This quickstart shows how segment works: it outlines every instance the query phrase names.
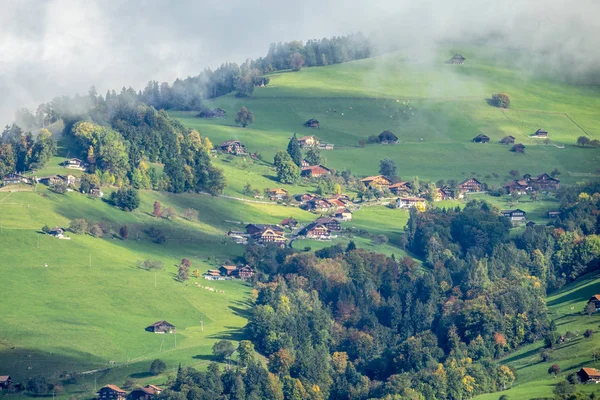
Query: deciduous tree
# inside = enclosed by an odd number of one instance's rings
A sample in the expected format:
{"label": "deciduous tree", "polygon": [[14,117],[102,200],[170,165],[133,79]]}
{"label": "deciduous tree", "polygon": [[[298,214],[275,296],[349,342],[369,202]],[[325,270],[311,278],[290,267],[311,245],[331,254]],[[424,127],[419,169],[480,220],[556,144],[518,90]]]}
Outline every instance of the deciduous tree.
{"label": "deciduous tree", "polygon": [[244,128],[254,123],[255,117],[254,119],[254,114],[250,111],[244,106],[243,106],[237,114],[235,119],[235,123],[243,127]]}

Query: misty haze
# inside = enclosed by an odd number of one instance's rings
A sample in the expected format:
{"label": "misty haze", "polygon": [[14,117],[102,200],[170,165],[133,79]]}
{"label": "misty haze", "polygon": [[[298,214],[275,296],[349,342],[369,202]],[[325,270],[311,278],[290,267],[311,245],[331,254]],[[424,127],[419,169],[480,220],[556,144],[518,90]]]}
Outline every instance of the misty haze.
{"label": "misty haze", "polygon": [[418,400],[595,399],[600,391],[600,281],[600,4],[596,1],[401,1],[212,2],[7,0],[0,11],[0,283],[0,395],[8,398],[246,400]]}

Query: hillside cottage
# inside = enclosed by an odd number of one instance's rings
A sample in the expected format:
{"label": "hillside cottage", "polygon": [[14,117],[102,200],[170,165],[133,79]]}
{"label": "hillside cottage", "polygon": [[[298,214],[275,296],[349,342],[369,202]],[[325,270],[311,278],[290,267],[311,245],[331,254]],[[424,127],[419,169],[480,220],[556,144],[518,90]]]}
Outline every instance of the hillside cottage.
{"label": "hillside cottage", "polygon": [[214,110],[206,109],[201,111],[197,116],[197,117],[202,118],[221,118],[225,116],[226,112],[220,108],[215,108]]}
{"label": "hillside cottage", "polygon": [[237,273],[239,278],[245,280],[251,279],[254,276],[255,272],[253,268],[248,265],[242,266],[244,267],[239,268]]}
{"label": "hillside cottage", "polygon": [[464,63],[466,59],[460,54],[456,53],[450,60],[446,61],[447,64],[461,65],[464,64]]}
{"label": "hillside cottage", "polygon": [[305,203],[316,198],[316,196],[311,194],[306,193],[304,194],[299,194],[294,196],[295,200],[301,203]]}
{"label": "hillside cottage", "polygon": [[548,173],[544,173],[534,177],[530,178],[531,185],[535,185],[542,190],[556,190],[560,187],[560,182],[558,179],[551,177]]}
{"label": "hillside cottage", "polygon": [[311,147],[315,147],[319,145],[320,144],[320,140],[315,136],[305,136],[297,140],[302,148]]}
{"label": "hillside cottage", "polygon": [[99,197],[99,198],[103,197],[104,193],[102,192],[100,188],[96,187],[92,188],[91,187],[89,194],[94,197]]}
{"label": "hillside cottage", "polygon": [[490,138],[486,135],[482,134],[480,134],[471,140],[475,143],[488,143],[490,142]]}
{"label": "hillside cottage", "polygon": [[512,221],[522,221],[526,219],[526,212],[522,210],[518,209],[514,209],[516,210],[502,210],[501,213],[504,217],[508,218]]}
{"label": "hillside cottage", "polygon": [[234,265],[222,265],[219,269],[220,274],[224,276],[229,276],[227,277],[235,276],[237,273],[238,267]]}
{"label": "hillside cottage", "polygon": [[320,143],[318,146],[319,149],[324,150],[333,150],[334,146],[333,144],[327,143]]}
{"label": "hillside cottage", "polygon": [[84,170],[87,166],[87,164],[83,161],[77,158],[71,158],[66,160],[63,164],[66,168]]}
{"label": "hillside cottage", "polygon": [[127,397],[127,400],[149,400],[153,398],[157,395],[161,393],[162,389],[160,387],[153,385],[146,385],[146,386],[134,389],[130,393]]}
{"label": "hillside cottage", "polygon": [[315,198],[303,204],[301,208],[302,208],[308,211],[317,212],[323,212],[329,210],[330,206],[331,206],[326,200],[317,198]]}
{"label": "hillside cottage", "polygon": [[500,140],[500,143],[503,144],[507,145],[510,144],[514,144],[515,142],[515,137],[511,135],[507,136],[506,136]]}
{"label": "hillside cottage", "polygon": [[298,223],[298,221],[293,218],[288,218],[281,221],[280,225],[284,227],[289,227],[287,228],[292,229],[296,227]]}
{"label": "hillside cottage", "polygon": [[389,179],[382,175],[377,175],[379,176],[372,176],[364,178],[360,180],[366,187],[374,187],[379,188],[384,187],[388,187],[393,183]]}
{"label": "hillside cottage", "polygon": [[274,188],[270,189],[267,189],[267,194],[270,200],[273,201],[282,200],[287,197],[288,197],[288,191],[282,188]]}
{"label": "hillside cottage", "polygon": [[343,209],[338,211],[334,213],[334,218],[335,218],[341,221],[351,221],[352,219],[352,212],[349,210],[345,208]]}
{"label": "hillside cottage", "polygon": [[217,279],[221,277],[221,273],[219,270],[209,269],[204,275],[206,279],[213,279],[211,280]]}
{"label": "hillside cottage", "polygon": [[331,235],[329,231],[326,226],[317,224],[313,222],[299,233],[309,239],[318,239],[320,240],[329,239]]}
{"label": "hillside cottage", "polygon": [[175,326],[171,324],[166,321],[162,320],[154,323],[146,328],[146,331],[156,333],[173,333],[175,330]]}
{"label": "hillside cottage", "polygon": [[525,151],[525,145],[521,144],[523,143],[517,143],[519,144],[515,144],[511,149],[512,152],[520,153],[524,153]]}
{"label": "hillside cottage", "polygon": [[280,227],[276,225],[266,224],[248,224],[245,228],[247,234],[252,235],[259,233],[263,231],[268,228],[280,233],[283,233],[283,228]]}
{"label": "hillside cottage", "polygon": [[590,303],[594,304],[596,311],[600,310],[600,295],[596,294],[589,299],[587,304],[591,304]]}
{"label": "hillside cottage", "polygon": [[101,388],[96,394],[99,400],[125,400],[127,395],[126,391],[115,385],[110,384]]}
{"label": "hillside cottage", "polygon": [[324,166],[320,165],[314,165],[316,166],[311,166],[305,167],[301,169],[301,175],[302,177],[311,178],[315,178],[320,177],[326,175],[331,175],[331,170],[328,168]]}
{"label": "hillside cottage", "polygon": [[439,199],[442,200],[447,200],[452,199],[454,198],[454,194],[451,188],[447,186],[441,186],[443,187],[437,189],[438,191]]}
{"label": "hillside cottage", "polygon": [[422,198],[414,197],[400,197],[396,199],[396,208],[404,208],[421,207],[425,207],[426,205],[426,199]]}
{"label": "hillside cottage", "polygon": [[26,177],[20,174],[15,173],[11,173],[11,174],[4,175],[2,179],[4,185],[16,184],[23,183],[27,184],[29,181]]}
{"label": "hillside cottage", "polygon": [[380,143],[385,144],[394,144],[398,142],[398,137],[391,132],[386,130],[386,131],[381,132],[378,136],[379,140]]}
{"label": "hillside cottage", "polygon": [[541,128],[537,130],[531,137],[536,138],[548,138],[548,132]]}
{"label": "hillside cottage", "polygon": [[217,146],[217,150],[228,154],[239,155],[244,155],[248,154],[245,146],[238,140],[230,140],[222,143]]}
{"label": "hillside cottage", "polygon": [[396,195],[410,193],[411,189],[411,187],[410,183],[402,181],[403,182],[398,182],[391,185],[387,188],[391,191],[390,192]]}
{"label": "hillside cottage", "polygon": [[528,183],[526,179],[522,179],[520,180],[516,180],[512,182],[508,183],[503,186],[506,191],[508,194],[513,193],[520,194],[520,195],[524,194],[528,191],[532,189],[531,188]]}
{"label": "hillside cottage", "polygon": [[326,227],[329,231],[336,232],[342,231],[341,230],[341,226],[340,222],[336,219],[335,218],[321,217],[314,221],[314,224],[318,225],[322,225]]}
{"label": "hillside cottage", "polygon": [[254,241],[258,244],[263,244],[261,245],[272,243],[277,244],[283,247],[287,241],[282,230],[277,230],[270,227],[266,227],[260,231],[255,233],[251,236]]}
{"label": "hillside cottage", "polygon": [[577,373],[582,383],[596,383],[594,384],[600,383],[600,371],[594,368],[590,368],[582,367]]}
{"label": "hillside cottage", "polygon": [[483,187],[483,185],[481,182],[474,178],[469,178],[457,185],[458,190],[462,193],[466,193],[465,192],[469,193],[478,192],[482,191]]}
{"label": "hillside cottage", "polygon": [[307,127],[314,128],[319,128],[319,121],[313,118],[312,118],[307,121],[306,121],[304,125]]}
{"label": "hillside cottage", "polygon": [[10,376],[8,375],[4,375],[6,376],[0,376],[0,387],[1,389],[5,389],[9,388],[12,384],[12,380]]}
{"label": "hillside cottage", "polygon": [[302,169],[305,168],[309,167],[311,165],[306,159],[302,159],[301,162],[301,167]]}

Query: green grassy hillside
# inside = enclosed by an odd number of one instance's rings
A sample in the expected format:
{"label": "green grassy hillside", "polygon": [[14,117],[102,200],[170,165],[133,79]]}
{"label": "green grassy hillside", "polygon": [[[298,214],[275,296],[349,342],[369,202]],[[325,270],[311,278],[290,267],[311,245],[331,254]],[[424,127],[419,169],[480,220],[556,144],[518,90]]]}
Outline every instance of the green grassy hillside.
{"label": "green grassy hillside", "polygon": [[[549,312],[549,318],[554,319],[557,325],[557,331],[562,335],[569,331],[575,333],[578,337],[557,346],[548,362],[543,362],[540,356],[543,345],[542,341],[526,346],[504,358],[501,362],[515,368],[517,373],[517,379],[513,388],[501,393],[508,395],[510,399],[529,399],[535,397],[551,396],[555,384],[565,379],[567,375],[577,371],[582,367],[600,368],[600,360],[594,361],[592,356],[593,352],[600,350],[600,314],[589,316],[583,313],[584,308],[590,297],[600,292],[600,274],[594,273],[583,277],[550,296],[547,301]],[[598,388],[594,385],[578,385],[577,390],[587,393],[598,392]],[[555,378],[547,372],[549,367],[556,363],[561,367],[561,373]],[[500,396],[499,392],[476,397],[482,400],[495,400]],[[592,338],[584,338],[583,333],[588,329],[594,330],[595,334]]]}

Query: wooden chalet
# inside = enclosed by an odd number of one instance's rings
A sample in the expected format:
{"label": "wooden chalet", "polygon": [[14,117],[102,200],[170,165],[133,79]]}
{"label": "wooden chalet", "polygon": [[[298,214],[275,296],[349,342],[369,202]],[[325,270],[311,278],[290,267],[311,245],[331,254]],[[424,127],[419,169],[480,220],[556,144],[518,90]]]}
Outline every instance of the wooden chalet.
{"label": "wooden chalet", "polygon": [[314,224],[321,225],[325,226],[328,230],[334,232],[338,232],[342,230],[341,225],[339,221],[337,219],[333,218],[325,217],[321,217],[314,221]]}
{"label": "wooden chalet", "polygon": [[331,205],[325,200],[319,198],[315,198],[303,204],[301,208],[306,209],[304,210],[315,212],[321,212],[328,211]]}
{"label": "wooden chalet", "polygon": [[590,303],[594,304],[596,311],[599,311],[600,309],[600,295],[598,294],[596,294],[589,299],[587,304],[591,304]]}
{"label": "wooden chalet", "polygon": [[282,200],[287,197],[288,197],[288,191],[282,188],[274,188],[270,189],[267,189],[267,194],[272,201],[281,200]]}
{"label": "wooden chalet", "polygon": [[62,228],[56,227],[51,229],[48,232],[49,235],[60,238],[64,236],[64,231]]}
{"label": "wooden chalet", "polygon": [[411,191],[411,187],[410,183],[401,181],[403,182],[398,182],[393,184],[389,186],[388,187],[388,188],[392,194],[398,195],[408,193],[412,192]]}
{"label": "wooden chalet", "polygon": [[283,228],[280,227],[280,226],[268,224],[248,224],[245,228],[247,234],[252,235],[263,231],[268,228],[280,233],[283,233]]}
{"label": "wooden chalet", "polygon": [[245,280],[250,279],[254,276],[255,272],[253,268],[248,265],[239,268],[237,273],[239,278]]}
{"label": "wooden chalet", "polygon": [[514,144],[515,142],[515,137],[511,135],[507,136],[506,136],[500,140],[500,143],[503,144],[507,145],[510,144]]}
{"label": "wooden chalet", "polygon": [[87,166],[87,164],[83,161],[77,158],[71,158],[66,160],[63,164],[66,168],[77,169],[84,170]]}
{"label": "wooden chalet", "polygon": [[272,243],[277,244],[283,247],[287,241],[287,238],[285,238],[283,231],[274,229],[270,227],[267,227],[259,232],[252,234],[252,239],[258,244],[268,244]]}
{"label": "wooden chalet", "polygon": [[11,173],[3,176],[2,181],[4,185],[16,184],[25,183],[25,184],[29,183],[29,179],[28,179],[24,176],[20,174],[15,173]]}
{"label": "wooden chalet", "polygon": [[127,396],[127,392],[116,385],[108,384],[100,389],[96,394],[99,400],[125,400]]}
{"label": "wooden chalet", "polygon": [[537,138],[548,138],[548,132],[541,128],[534,132],[534,134],[530,137]]}
{"label": "wooden chalet", "polygon": [[513,209],[515,210],[502,210],[501,213],[504,217],[508,218],[512,221],[522,221],[526,219],[526,212],[522,210],[518,209]]}
{"label": "wooden chalet", "polygon": [[309,239],[329,239],[331,235],[329,230],[326,226],[315,223],[311,223],[299,233]]}
{"label": "wooden chalet", "polygon": [[329,204],[330,207],[328,208],[336,210],[342,208],[343,208],[346,206],[346,202],[338,198],[332,198],[324,200]]}
{"label": "wooden chalet", "polygon": [[146,385],[146,386],[134,389],[130,393],[127,397],[127,400],[149,400],[153,398],[162,392],[162,390],[160,387],[153,385]]}
{"label": "wooden chalet", "polygon": [[229,140],[222,143],[217,146],[217,150],[228,154],[239,155],[244,155],[248,154],[245,146],[238,140]]}
{"label": "wooden chalet", "polygon": [[385,131],[381,132],[378,136],[379,140],[380,143],[385,144],[394,144],[398,142],[398,137],[391,132],[392,131]]}
{"label": "wooden chalet", "polygon": [[446,61],[446,64],[460,65],[464,64],[465,60],[466,60],[465,57],[458,53],[456,53],[452,58]]}
{"label": "wooden chalet", "polygon": [[392,184],[391,180],[382,175],[377,175],[379,176],[372,176],[364,178],[360,180],[365,186],[370,187],[374,187],[379,188],[384,187],[388,187]]}
{"label": "wooden chalet", "polygon": [[221,276],[221,272],[218,270],[213,269],[209,269],[204,275],[208,277],[210,277],[217,278]]}
{"label": "wooden chalet", "polygon": [[344,208],[344,209],[336,211],[333,216],[335,218],[341,221],[351,221],[353,216],[351,211],[346,208]]}
{"label": "wooden chalet", "polygon": [[520,153],[524,153],[525,151],[525,145],[521,144],[523,143],[519,143],[514,145],[513,146],[511,149],[512,152]]}
{"label": "wooden chalet", "polygon": [[305,203],[312,200],[316,198],[316,196],[311,194],[306,193],[304,194],[299,194],[295,196],[294,195],[295,200],[301,203]]}
{"label": "wooden chalet", "polygon": [[301,162],[301,168],[306,168],[311,166],[311,165],[306,159],[302,159]]}
{"label": "wooden chalet", "polygon": [[313,118],[310,119],[304,123],[304,126],[312,128],[319,128],[319,121]]}
{"label": "wooden chalet", "polygon": [[219,271],[221,275],[231,277],[237,275],[238,266],[234,265],[222,265],[219,269]]}
{"label": "wooden chalet", "polygon": [[594,368],[592,368],[582,367],[577,373],[582,383],[596,383],[594,384],[600,383],[600,371]]}
{"label": "wooden chalet", "polygon": [[480,134],[478,135],[471,140],[475,143],[488,143],[490,142],[490,138],[486,135],[484,134]]}
{"label": "wooden chalet", "polygon": [[315,136],[310,135],[312,136],[305,136],[297,140],[302,148],[310,147],[315,147],[319,145],[320,144],[320,140]]}
{"label": "wooden chalet", "polygon": [[223,109],[219,108],[216,108],[212,110],[208,109],[202,110],[197,116],[197,117],[202,118],[220,118],[224,117],[226,113]]}
{"label": "wooden chalet", "polygon": [[483,185],[481,182],[474,178],[469,178],[457,185],[458,190],[463,193],[468,192],[466,193],[479,192],[483,190]]}
{"label": "wooden chalet", "polygon": [[281,221],[280,225],[284,227],[289,227],[287,228],[292,229],[294,228],[298,225],[298,221],[296,219],[292,218],[288,218]]}
{"label": "wooden chalet", "polygon": [[523,179],[519,179],[521,180],[516,180],[512,182],[508,183],[503,186],[507,193],[509,194],[511,193],[524,194],[528,191],[532,189],[531,188],[527,180]]}
{"label": "wooden chalet", "polygon": [[559,217],[561,213],[560,211],[548,211],[547,216],[550,219],[554,219]]}
{"label": "wooden chalet", "polygon": [[441,186],[443,187],[438,188],[439,199],[441,200],[445,200],[454,199],[454,193],[452,189],[450,187],[446,186]]}
{"label": "wooden chalet", "polygon": [[301,176],[304,177],[311,178],[315,178],[320,177],[326,175],[331,175],[331,170],[328,168],[324,166],[320,165],[314,165],[316,166],[311,166],[305,167],[301,169]]}
{"label": "wooden chalet", "polygon": [[171,324],[166,321],[162,320],[163,321],[158,321],[151,325],[146,328],[146,331],[156,333],[173,333],[175,330],[175,326]]}
{"label": "wooden chalet", "polygon": [[5,389],[9,388],[12,384],[12,380],[10,376],[8,375],[1,375],[0,378],[0,387],[1,389]]}
{"label": "wooden chalet", "polygon": [[560,185],[560,181],[547,174],[546,172],[535,177],[530,178],[531,184],[536,186],[543,190],[554,190],[558,189]]}
{"label": "wooden chalet", "polygon": [[410,208],[418,206],[425,207],[426,203],[426,199],[417,197],[400,197],[396,199],[396,208]]}

